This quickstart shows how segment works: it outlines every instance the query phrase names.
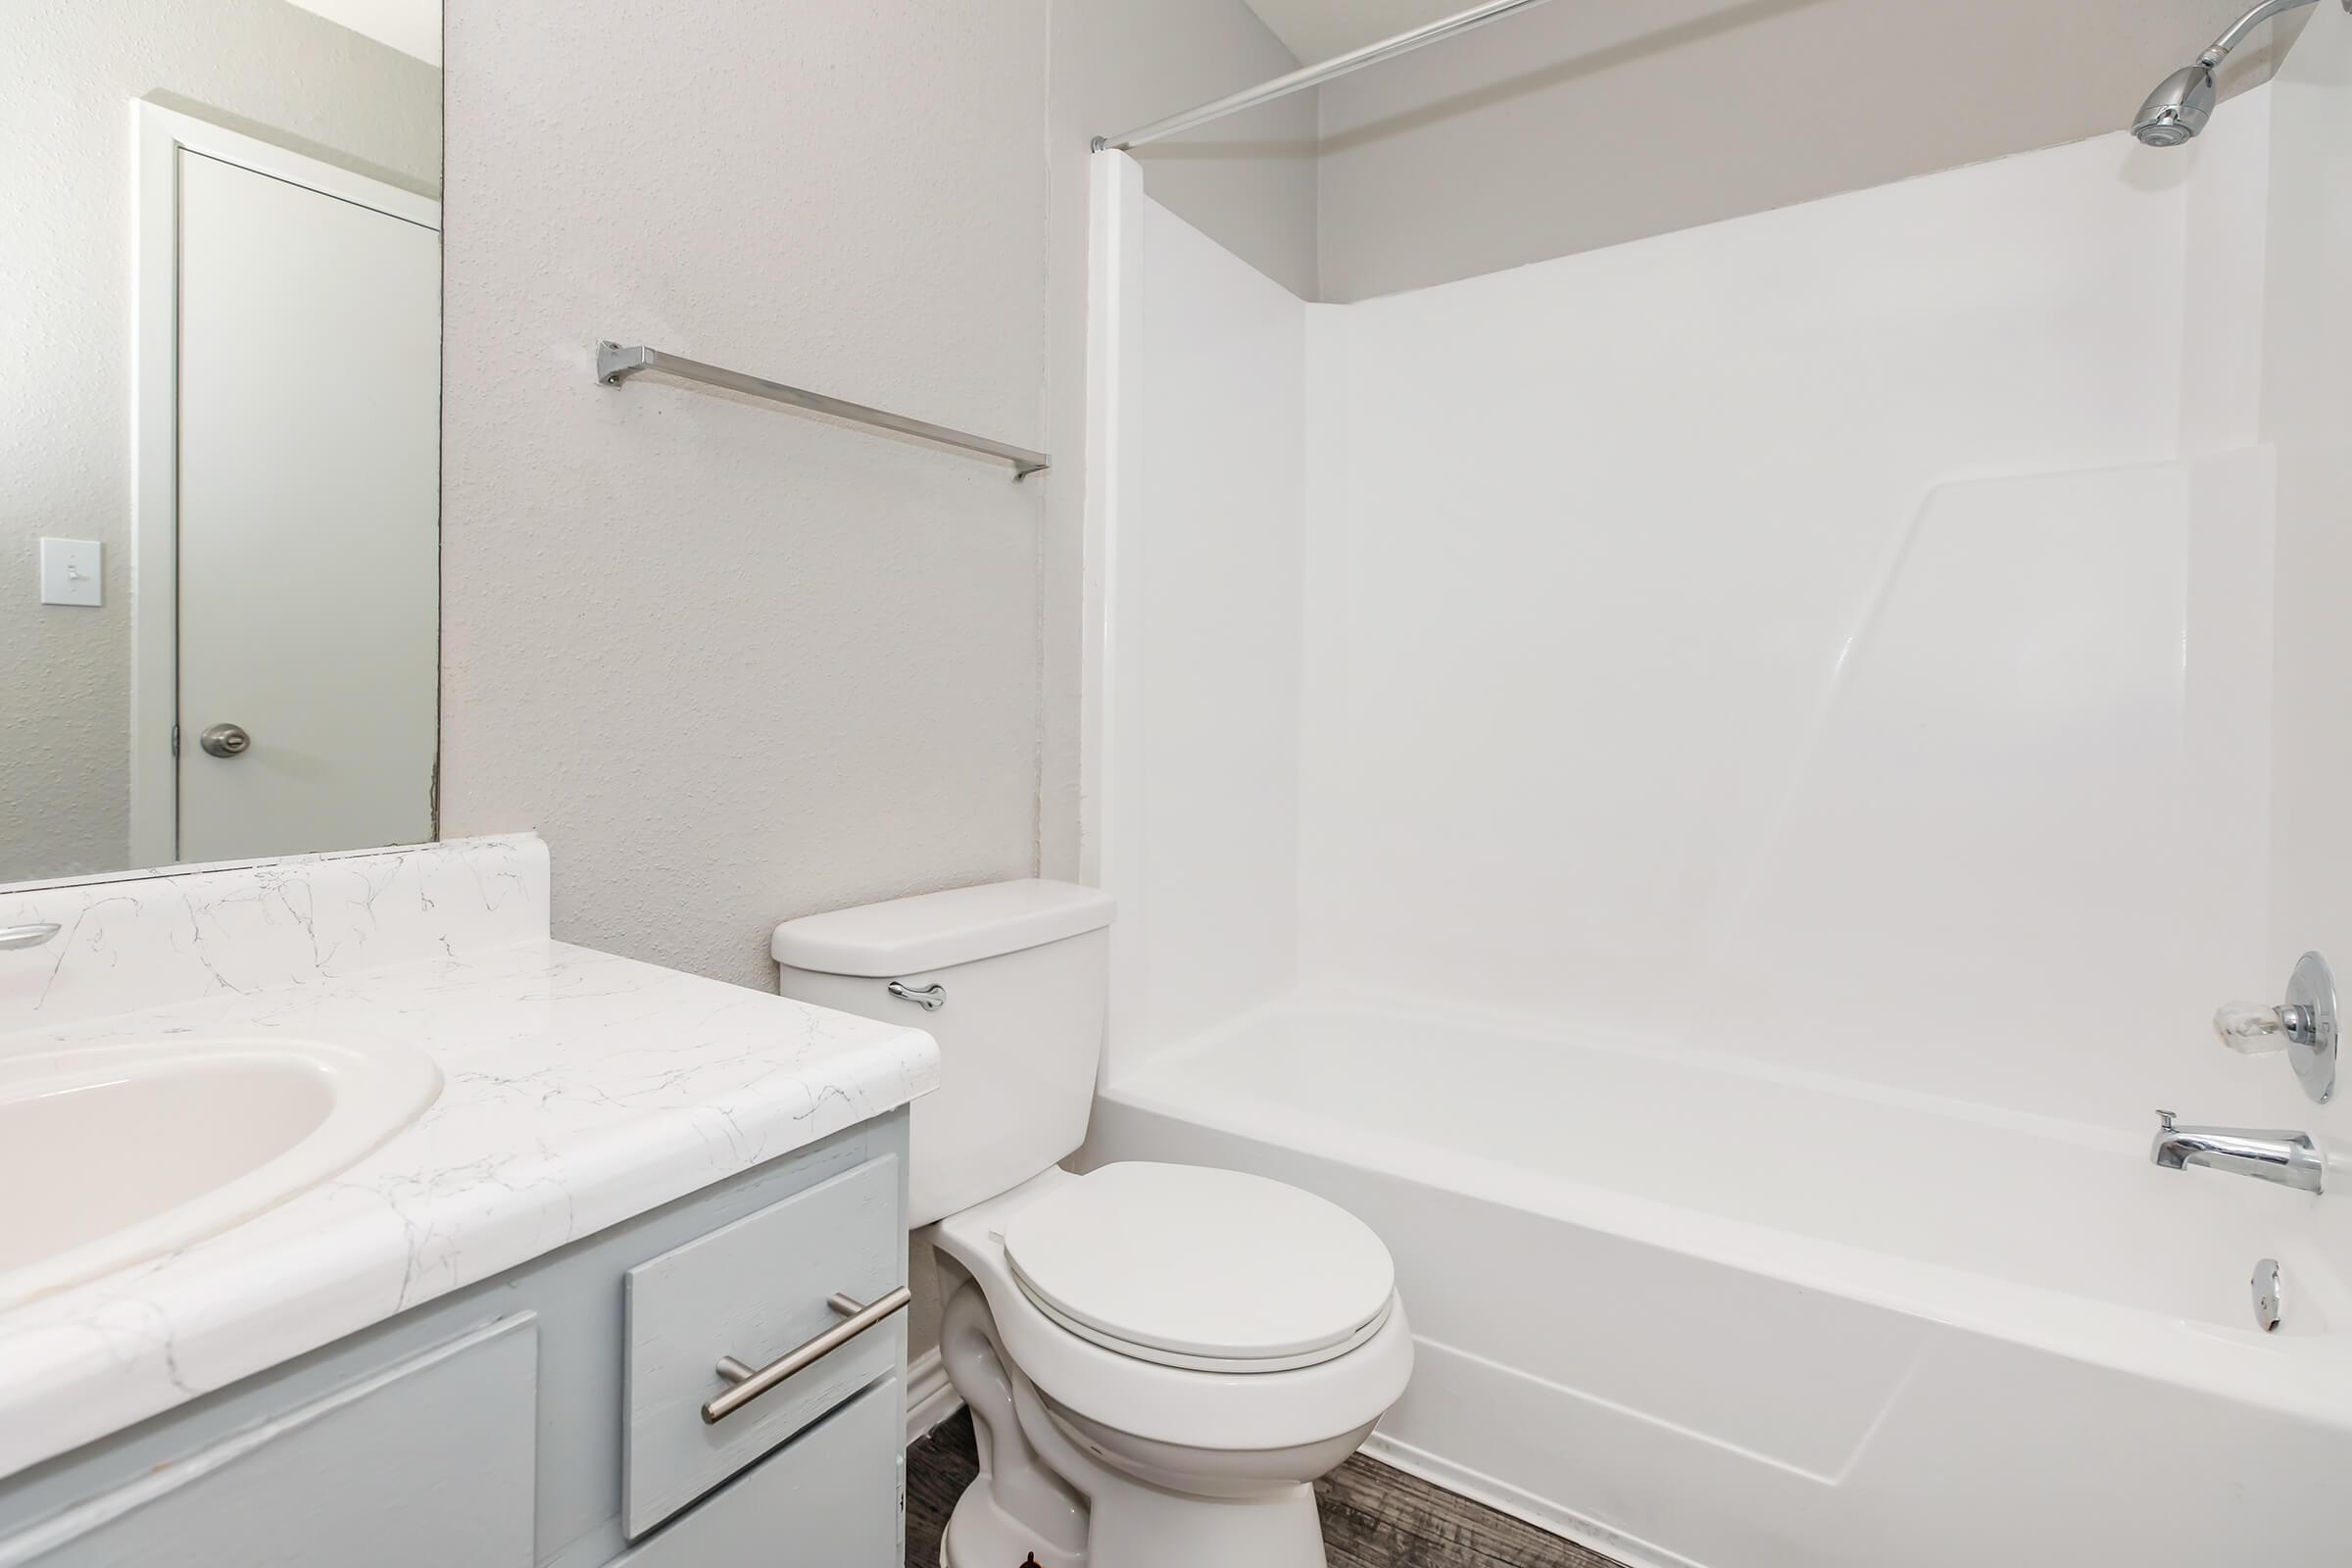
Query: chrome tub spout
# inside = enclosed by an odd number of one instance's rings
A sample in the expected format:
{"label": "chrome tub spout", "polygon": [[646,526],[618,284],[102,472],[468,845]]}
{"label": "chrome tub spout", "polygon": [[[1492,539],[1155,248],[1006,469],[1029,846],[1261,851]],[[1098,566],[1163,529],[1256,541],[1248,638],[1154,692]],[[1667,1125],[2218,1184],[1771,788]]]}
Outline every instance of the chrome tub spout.
{"label": "chrome tub spout", "polygon": [[2311,1137],[2300,1132],[2178,1125],[2172,1111],[2159,1110],[2160,1126],[2151,1143],[2150,1157],[2160,1168],[2177,1169],[2195,1164],[2252,1177],[2311,1193],[2321,1192],[2326,1162]]}

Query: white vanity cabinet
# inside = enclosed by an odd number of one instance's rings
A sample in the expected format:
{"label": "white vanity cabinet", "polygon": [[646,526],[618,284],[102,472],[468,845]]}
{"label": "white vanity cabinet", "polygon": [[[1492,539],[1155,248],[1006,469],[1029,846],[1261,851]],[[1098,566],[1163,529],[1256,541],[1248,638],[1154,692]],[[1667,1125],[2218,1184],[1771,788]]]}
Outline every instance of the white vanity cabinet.
{"label": "white vanity cabinet", "polygon": [[848,1302],[875,1301],[905,1283],[906,1113],[902,1110],[623,1222],[0,1483],[0,1568],[713,1568],[804,1562],[828,1568],[895,1568],[902,1555],[905,1315],[881,1320],[715,1424],[703,1421],[701,1405],[728,1388],[715,1369],[723,1356],[757,1367],[825,1332]]}
{"label": "white vanity cabinet", "polygon": [[627,1270],[625,1281],[623,1529],[638,1538],[902,1364],[904,1332],[865,1331],[714,1423],[702,1419],[716,1358],[727,1353],[752,1366],[817,1339],[841,1321],[831,1294],[861,1306],[884,1298],[903,1281],[902,1162],[881,1156]]}

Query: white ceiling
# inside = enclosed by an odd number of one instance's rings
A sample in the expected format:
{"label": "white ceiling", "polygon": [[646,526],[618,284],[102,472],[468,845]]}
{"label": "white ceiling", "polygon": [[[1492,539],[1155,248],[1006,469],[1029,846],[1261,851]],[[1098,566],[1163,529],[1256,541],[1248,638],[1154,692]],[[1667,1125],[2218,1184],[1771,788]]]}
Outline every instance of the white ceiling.
{"label": "white ceiling", "polygon": [[1476,0],[1246,0],[1246,2],[1302,64],[1312,64],[1468,8]]}
{"label": "white ceiling", "polygon": [[292,4],[430,64],[441,65],[442,0],[291,0]]}

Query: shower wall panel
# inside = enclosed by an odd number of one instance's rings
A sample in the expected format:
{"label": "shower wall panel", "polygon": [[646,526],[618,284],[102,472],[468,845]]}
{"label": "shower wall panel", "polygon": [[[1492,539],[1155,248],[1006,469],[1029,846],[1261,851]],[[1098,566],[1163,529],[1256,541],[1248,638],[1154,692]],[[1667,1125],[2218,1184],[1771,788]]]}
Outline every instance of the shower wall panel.
{"label": "shower wall panel", "polygon": [[[2107,835],[2176,819],[2181,769],[2134,770],[2130,759],[2179,755],[2185,476],[2083,482],[1930,532],[1931,574],[1913,537],[1936,491],[1973,481],[2169,463],[2181,447],[2185,219],[2192,167],[2114,136],[1369,303],[1317,309],[1318,398],[1338,401],[1310,486],[1300,950],[1306,983],[1457,999],[1627,1034],[1749,1050],[1924,1091],[1984,1082],[1862,1041],[1826,1049],[1808,1030],[1858,1027],[1829,1001],[1884,994],[1865,971],[1907,943],[1939,953],[1900,971],[1912,981],[2004,965],[2030,921],[2000,931],[1955,919],[1959,892],[1972,918],[2063,885],[2068,915],[2112,917],[2111,946],[2149,926],[2146,876],[2101,883],[2111,851],[2061,869],[1978,854],[1998,828],[1919,815],[1973,797],[1970,778],[1906,776],[1929,756],[1980,757],[1955,735],[1944,755],[1910,747],[1949,703],[2080,689],[2082,727],[2048,710],[1982,712],[1973,734],[2007,747],[2003,795],[2040,804],[2037,845],[2077,820]],[[1803,995],[1825,1004],[1763,1037],[1738,989],[1774,963],[1775,942],[1804,944]],[[1858,706],[1847,690],[1870,658],[1934,623],[1937,652]],[[2060,581],[2104,594],[2070,629]],[[2058,795],[2092,778],[2119,783],[2121,798]],[[2131,653],[2101,648],[2094,627],[2129,625]],[[2045,989],[2011,987],[2023,1029]],[[2081,662],[2095,655],[2129,664],[2107,682]],[[1890,833],[1918,863],[1887,859]]]}
{"label": "shower wall panel", "polygon": [[1290,989],[1297,981],[1298,751],[1305,439],[1305,308],[1297,298],[1154,203],[1134,218],[1137,273],[1123,299],[1145,373],[1134,382],[1141,418],[1130,419],[1133,510],[1118,537],[1110,642],[1123,673],[1119,704],[1128,832],[1111,858],[1120,896],[1118,1050],[1180,1039]]}
{"label": "shower wall panel", "polygon": [[[2319,130],[2273,158],[2267,88],[2187,155],[2150,153],[2120,134],[1382,300],[1306,306],[1148,200],[1136,166],[1105,161],[1105,209],[1124,203],[1118,495],[1106,497],[1096,547],[1108,580],[1094,840],[1123,907],[1110,1078],[1260,1004],[1297,992],[1440,1002],[1569,1025],[1600,1038],[1723,1050],[1788,1071],[2134,1129],[2159,1091],[2227,1116],[2265,1097],[2202,1034],[2221,992],[2261,992],[2279,919],[2270,702],[2326,690],[2313,653],[2272,656],[2272,487],[2325,494],[2322,459],[2266,447],[2265,299],[2296,292],[2261,220],[2273,164],[2325,180]],[[2277,549],[2322,561],[2329,534],[2308,526]]]}

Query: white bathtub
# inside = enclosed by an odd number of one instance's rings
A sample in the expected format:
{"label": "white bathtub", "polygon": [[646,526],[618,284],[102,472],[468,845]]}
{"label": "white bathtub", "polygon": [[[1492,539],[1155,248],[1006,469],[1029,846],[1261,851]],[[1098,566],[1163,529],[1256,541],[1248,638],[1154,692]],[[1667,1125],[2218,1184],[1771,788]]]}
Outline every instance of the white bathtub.
{"label": "white bathtub", "polygon": [[[2352,1565],[2352,1365],[2336,1328],[2352,1325],[2352,1300],[2328,1259],[2352,1259],[2352,1190],[2319,1199],[2210,1171],[2158,1171],[2141,1136],[1766,1073],[1715,1057],[1595,1045],[1443,1011],[1291,1003],[1172,1050],[1102,1092],[1086,1158],[1163,1158],[1255,1170],[1326,1195],[1373,1223],[1394,1250],[1421,1350],[1412,1387],[1374,1440],[1372,1452],[1636,1563],[1758,1568],[2068,1565]],[[2283,1263],[2290,1299],[2278,1333],[2256,1329],[2247,1280],[2264,1256]]]}

